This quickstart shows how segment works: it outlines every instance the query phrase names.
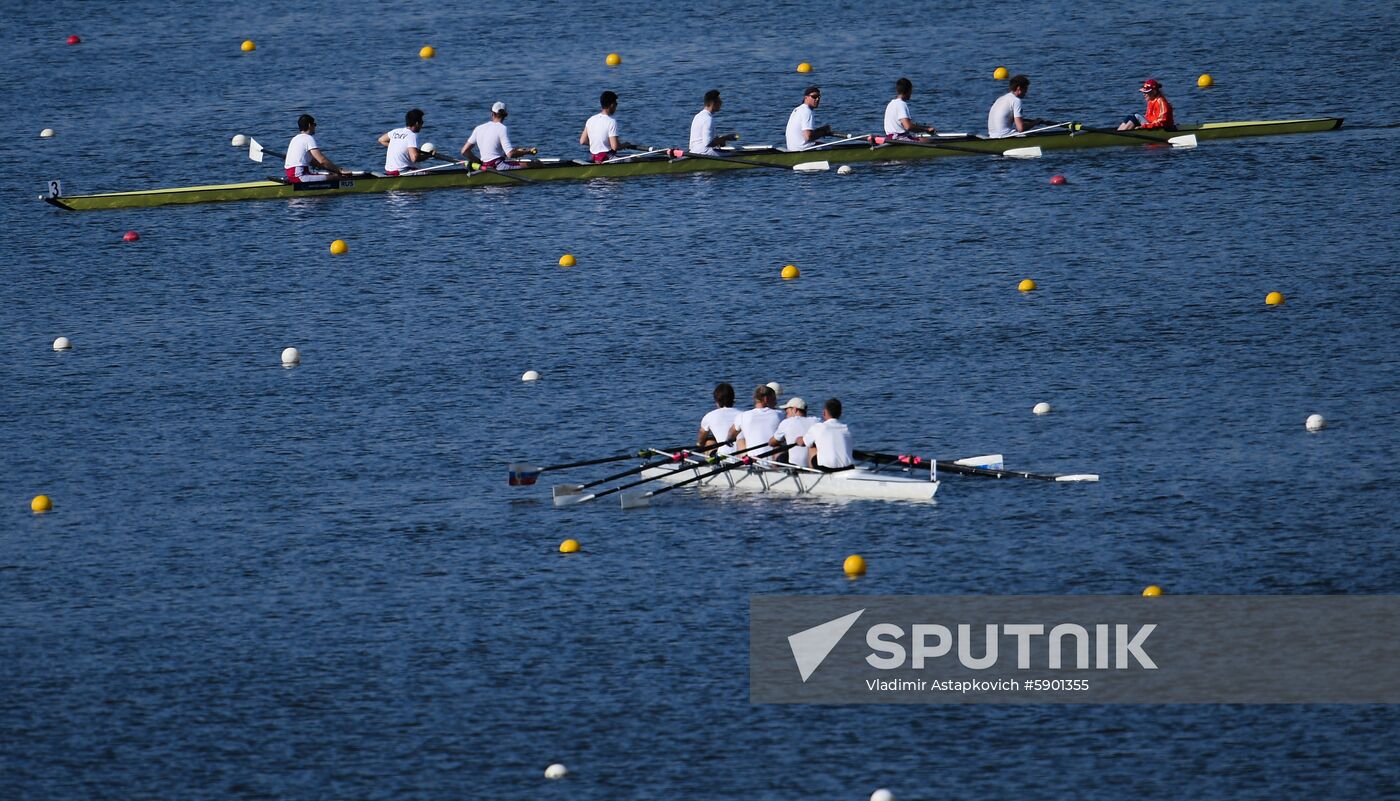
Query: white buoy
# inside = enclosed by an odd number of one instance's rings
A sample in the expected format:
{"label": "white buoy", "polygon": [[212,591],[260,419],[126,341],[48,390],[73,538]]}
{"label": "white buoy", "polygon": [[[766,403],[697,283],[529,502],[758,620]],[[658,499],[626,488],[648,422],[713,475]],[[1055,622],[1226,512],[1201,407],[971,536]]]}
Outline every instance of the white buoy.
{"label": "white buoy", "polygon": [[568,770],[565,765],[558,763],[554,763],[547,767],[544,774],[547,779],[555,780],[564,778],[567,774]]}
{"label": "white buoy", "polygon": [[782,385],[778,382],[772,381],[768,382],[766,386],[772,389],[776,395],[780,396],[782,393]]}
{"label": "white buoy", "polygon": [[1326,421],[1322,415],[1314,413],[1310,415],[1306,420],[1306,429],[1309,431],[1319,431],[1326,425]]}
{"label": "white buoy", "polygon": [[895,801],[895,797],[891,791],[885,788],[880,788],[873,792],[870,798],[870,801]]}
{"label": "white buoy", "polygon": [[837,175],[849,175],[852,171],[852,167],[849,165],[841,165],[837,170]]}
{"label": "white buoy", "polygon": [[54,340],[52,347],[56,351],[68,350],[71,349],[71,343],[68,337],[60,336]]}
{"label": "white buoy", "polygon": [[1044,415],[1050,413],[1052,409],[1051,405],[1046,402],[1040,402],[1035,404],[1032,411],[1037,415]]}
{"label": "white buoy", "polygon": [[232,137],[231,146],[237,148],[242,148],[248,146],[248,138],[242,134],[237,134]]}
{"label": "white buoy", "polygon": [[281,354],[281,361],[284,366],[292,366],[300,363],[300,355],[298,349],[294,347],[286,347]]}
{"label": "white buoy", "polygon": [[539,372],[534,370],[528,370],[521,376],[521,380],[525,382],[531,382],[539,380],[540,376]]}
{"label": "white buoy", "polygon": [[40,138],[51,138],[55,136],[55,131],[50,128],[45,128],[39,133]]}

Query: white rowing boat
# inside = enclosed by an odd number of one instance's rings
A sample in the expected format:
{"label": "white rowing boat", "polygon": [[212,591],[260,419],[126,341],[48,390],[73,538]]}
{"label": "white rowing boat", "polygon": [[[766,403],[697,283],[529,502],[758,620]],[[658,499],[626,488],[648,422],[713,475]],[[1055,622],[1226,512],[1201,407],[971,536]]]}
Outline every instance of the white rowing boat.
{"label": "white rowing boat", "polygon": [[[652,467],[641,472],[641,477],[672,485],[685,483],[711,489],[720,489],[788,496],[919,501],[932,501],[940,483],[931,470],[925,478],[872,471],[860,466],[847,470],[831,473],[763,460],[718,471],[716,465],[693,458]],[[623,496],[623,507],[645,504],[640,496]]]}

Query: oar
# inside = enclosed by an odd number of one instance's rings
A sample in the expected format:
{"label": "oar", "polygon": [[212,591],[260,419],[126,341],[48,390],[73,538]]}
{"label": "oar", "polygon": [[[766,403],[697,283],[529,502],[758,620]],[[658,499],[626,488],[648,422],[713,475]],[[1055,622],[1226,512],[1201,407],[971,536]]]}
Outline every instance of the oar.
{"label": "oar", "polygon": [[[509,479],[509,486],[526,486],[533,485],[537,480],[540,474],[547,471],[554,471],[600,464],[647,456],[652,453],[651,449],[618,455],[542,467],[527,463],[508,463]],[[675,451],[689,446],[684,445],[666,450]]]}
{"label": "oar", "polygon": [[875,149],[891,146],[908,145],[953,151],[977,155],[1000,155],[1013,158],[1039,158],[1042,154],[1041,148],[1037,146],[1018,148],[1012,148],[999,153],[917,139],[910,140],[902,139],[893,139],[886,137],[874,137]]}
{"label": "oar", "polygon": [[829,170],[830,166],[828,161],[806,162],[791,166],[787,166],[764,161],[754,160],[738,154],[730,157],[716,156],[691,152],[676,148],[671,151],[672,157],[677,159],[684,158],[706,159],[758,167],[762,167],[786,171],[795,171],[808,172]]}
{"label": "oar", "polygon": [[[1036,480],[1060,482],[1094,482],[1099,480],[1098,474],[1046,474],[984,467],[962,464],[957,461],[935,460],[936,468],[941,472],[992,478],[1022,478]],[[855,451],[853,455],[857,458],[878,463],[893,464],[905,464],[911,466],[926,464],[932,460],[917,456],[902,456],[864,451]]]}
{"label": "oar", "polygon": [[642,145],[636,145],[628,143],[622,143],[619,149],[634,149],[643,151],[626,156],[614,158],[602,163],[607,164],[614,164],[654,155],[665,154],[669,154],[671,150],[662,148],[653,148]]}
{"label": "oar", "polygon": [[1013,136],[1022,137],[1034,134],[1057,129],[1063,127],[1075,125],[1071,120],[1070,122],[1065,122],[1047,125],[1030,130],[1021,132]]}
{"label": "oar", "polygon": [[[667,454],[663,458],[641,464],[642,465],[582,484],[564,484],[554,485],[552,493],[554,498],[570,495],[576,495],[583,490],[619,479],[664,464],[681,461],[690,456],[690,450],[680,450],[673,453]],[[652,451],[652,453],[665,453],[661,451]],[[731,441],[722,444],[730,444]]]}
{"label": "oar", "polygon": [[[496,174],[514,180],[526,183],[536,183],[531,179],[510,174],[510,170],[482,169],[479,162],[475,163],[446,156],[439,153],[434,149],[427,149],[425,145],[425,150],[431,157],[449,163],[467,167],[469,171],[468,178],[484,173]],[[436,168],[426,168],[430,170]]]}
{"label": "oar", "polygon": [[1088,127],[1078,123],[1074,123],[1070,130],[1112,135],[1135,139],[1155,144],[1168,143],[1174,148],[1192,148],[1198,146],[1197,137],[1193,134],[1187,134],[1164,139],[1127,131],[1119,131],[1115,129],[1109,129]]}
{"label": "oar", "polygon": [[[249,159],[262,164],[264,155],[270,155],[276,158],[280,158],[285,159],[285,154],[277,151],[263,148],[255,139],[250,137],[249,140]],[[332,175],[349,178],[366,176],[368,173],[352,171],[343,171]]]}
{"label": "oar", "polygon": [[[556,506],[563,506],[584,503],[666,477],[670,473],[665,473],[661,475],[642,479],[598,492],[584,495],[571,495],[555,496],[554,501]],[[740,450],[726,456],[714,456],[706,457],[704,463],[715,464],[722,462],[728,457],[759,448],[768,447],[766,442],[761,444]]]}
{"label": "oar", "polygon": [[[648,506],[652,497],[700,481],[719,475],[739,467],[745,467],[753,463],[753,458],[765,458],[785,451],[793,447],[793,442],[769,450],[752,458],[748,457],[736,460],[719,468],[706,473],[701,473],[682,481],[642,493],[621,496],[620,501],[622,509],[638,508]],[[763,447],[769,447],[767,443],[737,451],[730,456]]]}
{"label": "oar", "polygon": [[852,135],[847,133],[835,132],[831,132],[830,135],[843,138],[830,142],[820,143],[806,150],[815,150],[824,149],[850,142],[862,140],[869,141],[870,135]]}

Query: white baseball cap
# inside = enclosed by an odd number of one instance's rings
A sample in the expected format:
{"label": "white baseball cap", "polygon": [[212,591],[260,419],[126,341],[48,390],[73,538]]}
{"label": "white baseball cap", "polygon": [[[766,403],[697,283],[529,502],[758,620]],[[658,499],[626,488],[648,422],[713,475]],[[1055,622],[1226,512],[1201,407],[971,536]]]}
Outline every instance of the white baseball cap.
{"label": "white baseball cap", "polygon": [[496,101],[491,107],[492,113],[498,113],[506,110],[506,105],[500,101]]}
{"label": "white baseball cap", "polygon": [[791,408],[796,408],[804,411],[807,409],[807,405],[805,401],[799,397],[793,397],[780,407],[784,409]]}

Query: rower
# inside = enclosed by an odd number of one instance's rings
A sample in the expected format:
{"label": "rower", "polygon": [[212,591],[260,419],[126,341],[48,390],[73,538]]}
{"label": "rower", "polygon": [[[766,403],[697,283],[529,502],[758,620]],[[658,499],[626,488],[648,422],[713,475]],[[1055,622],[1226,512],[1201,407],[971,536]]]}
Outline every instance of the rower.
{"label": "rower", "polygon": [[1170,131],[1177,130],[1174,122],[1172,106],[1162,93],[1161,83],[1155,79],[1146,79],[1139,90],[1145,96],[1147,103],[1145,115],[1139,114],[1127,116],[1118,127],[1119,131],[1138,129],[1156,129]]}
{"label": "rower", "polygon": [[1000,97],[991,107],[988,117],[988,137],[993,138],[1003,138],[1025,132],[1030,128],[1052,124],[1048,121],[1036,119],[1023,119],[1022,114],[1022,100],[1028,92],[1029,78],[1021,73],[1009,79],[1008,92]]}
{"label": "rower", "polygon": [[386,146],[385,174],[389,176],[398,176],[402,171],[412,170],[414,163],[428,159],[429,154],[420,150],[418,144],[418,133],[422,130],[424,122],[424,112],[415,108],[405,113],[405,126],[391,130],[379,137],[378,142],[381,146]]}
{"label": "rower", "polygon": [[738,450],[742,450],[752,445],[759,445],[770,442],[783,416],[776,408],[776,394],[772,388],[766,385],[758,385],[753,392],[754,408],[741,413],[736,418],[728,432],[728,439],[736,440],[734,447]]}
{"label": "rower", "polygon": [[[785,410],[786,416],[779,424],[769,444],[776,447],[785,443],[797,443],[818,421],[807,415],[807,407],[805,401],[799,397],[792,397],[780,408]],[[787,452],[774,457],[780,461],[787,461],[795,465],[805,466],[809,464],[808,448],[794,444]]]}
{"label": "rower", "polygon": [[721,111],[722,103],[719,90],[711,89],[704,96],[702,109],[693,118],[690,131],[688,151],[695,154],[714,156],[723,156],[715,148],[724,146],[728,142],[738,138],[737,132],[715,137],[713,115]]}
{"label": "rower", "polygon": [[619,140],[615,115],[618,104],[618,96],[613,91],[604,91],[600,96],[600,112],[588,119],[579,139],[579,144],[590,148],[590,160],[594,163],[602,163],[616,156],[617,151],[624,149],[639,149],[636,145]]}
{"label": "rower", "polygon": [[887,138],[902,139],[915,139],[914,134],[920,132],[933,134],[937,132],[933,126],[914,122],[911,117],[908,102],[912,94],[912,82],[906,77],[901,77],[895,83],[896,95],[887,105],[884,116],[884,132]]}
{"label": "rower", "polygon": [[530,162],[513,161],[509,160],[522,156],[535,154],[537,150],[533,148],[513,148],[510,141],[507,127],[504,122],[508,115],[506,105],[498,100],[491,106],[491,119],[477,126],[462,147],[460,153],[469,163],[475,159],[473,148],[480,148],[480,169],[495,169],[502,170],[523,168],[531,166]]}
{"label": "rower", "polygon": [[[324,181],[334,176],[338,177],[348,174],[323,155],[315,138],[316,121],[310,114],[303,114],[298,119],[299,133],[292,138],[288,146],[284,162],[285,178],[292,183]],[[320,167],[328,172],[311,172],[312,165]]]}
{"label": "rower", "polygon": [[823,408],[823,422],[812,425],[805,434],[797,439],[796,444],[808,446],[812,451],[809,458],[811,466],[827,472],[850,469],[854,464],[851,438],[848,427],[839,420],[842,410],[841,402],[834,397],[826,401]]}
{"label": "rower", "polygon": [[792,110],[786,128],[786,151],[799,151],[809,149],[817,145],[820,138],[832,135],[830,125],[816,126],[814,112],[820,105],[821,90],[817,85],[807,86],[804,95],[803,102]]}
{"label": "rower", "polygon": [[[713,394],[716,408],[705,415],[701,422],[697,440],[697,449],[708,449],[729,439],[728,434],[739,414],[733,407],[735,396],[733,386],[726,382],[722,382],[715,387]],[[730,454],[736,449],[731,445],[720,445],[718,450],[719,454]]]}

